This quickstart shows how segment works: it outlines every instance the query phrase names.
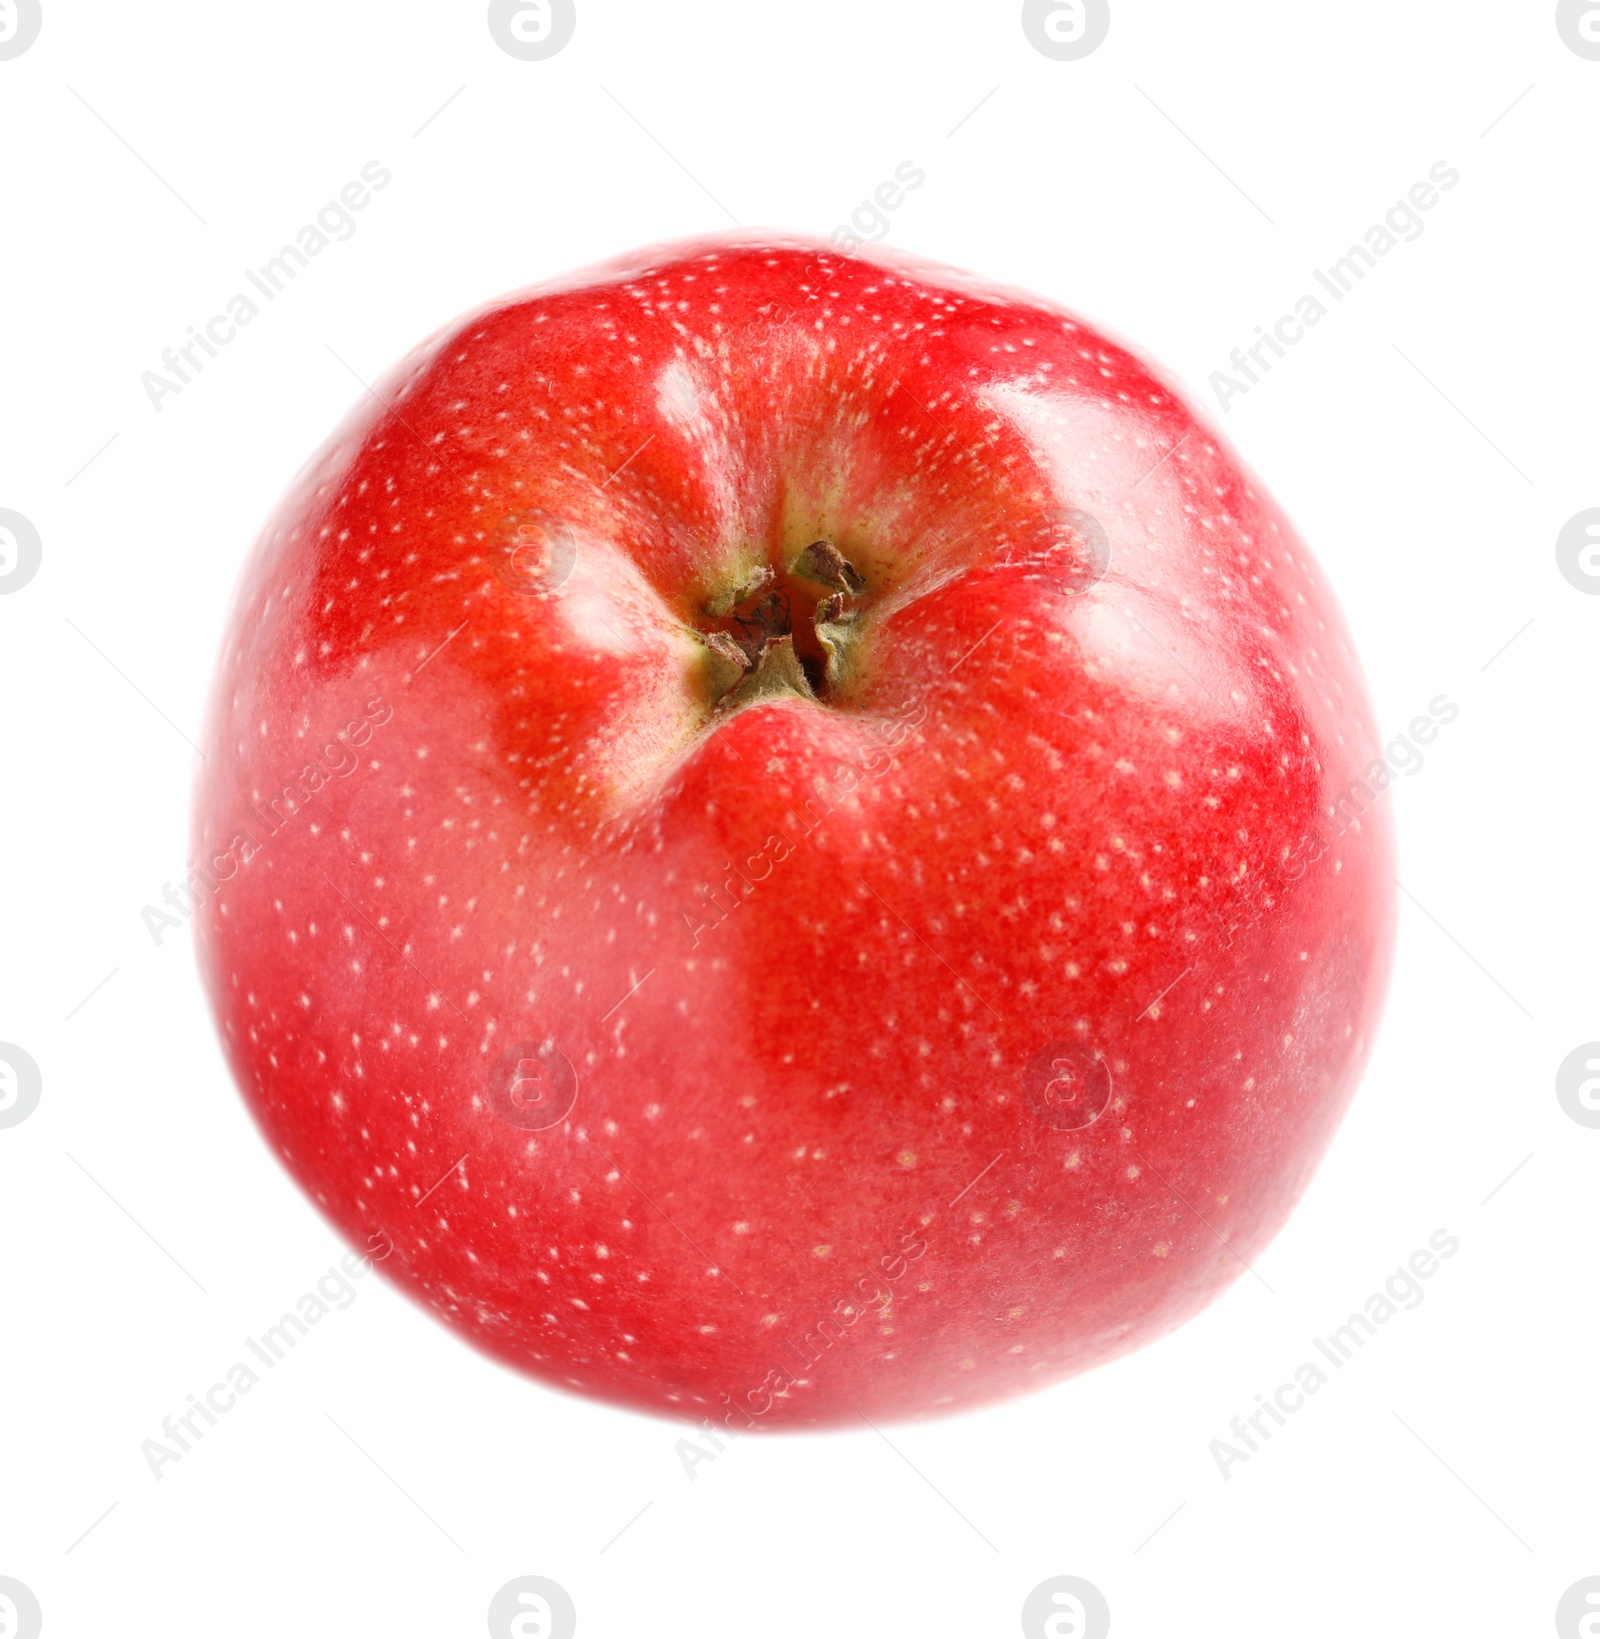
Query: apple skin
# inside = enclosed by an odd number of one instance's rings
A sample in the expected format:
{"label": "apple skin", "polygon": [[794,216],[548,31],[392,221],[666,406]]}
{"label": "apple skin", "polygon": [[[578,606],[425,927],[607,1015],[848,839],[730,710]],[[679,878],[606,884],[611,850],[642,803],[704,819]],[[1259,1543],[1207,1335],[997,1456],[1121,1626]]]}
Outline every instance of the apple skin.
{"label": "apple skin", "polygon": [[[1233,1282],[1287,1218],[1351,1098],[1381,1010],[1395,922],[1387,802],[1332,808],[1380,755],[1358,663],[1325,581],[1284,516],[1220,437],[1149,364],[1056,305],[928,263],[769,235],[660,246],[482,308],[418,348],[306,467],[257,544],[236,599],[213,697],[194,830],[199,960],[232,1069],[263,1134],[320,1209],[414,1298],[488,1354],[553,1385],[676,1418],[785,1430],[932,1415],[1032,1389],[1160,1338]],[[792,686],[735,703],[703,633],[768,567],[783,577],[813,540],[829,541],[860,577],[820,699]]]}

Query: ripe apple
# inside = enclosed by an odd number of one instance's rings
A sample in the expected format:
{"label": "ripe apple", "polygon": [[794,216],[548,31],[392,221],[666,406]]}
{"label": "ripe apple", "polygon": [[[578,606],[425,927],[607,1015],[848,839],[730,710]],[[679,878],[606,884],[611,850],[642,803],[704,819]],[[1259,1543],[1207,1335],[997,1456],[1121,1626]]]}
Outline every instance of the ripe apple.
{"label": "ripe apple", "polygon": [[321,1210],[358,1246],[393,1241],[383,1269],[480,1349],[547,1382],[662,1414],[757,1428],[816,1426],[961,1408],[1077,1373],[1169,1331],[1231,1283],[1282,1224],[1334,1132],[1372,1040],[1392,944],[1391,840],[1382,803],[1356,815],[1339,797],[1379,754],[1358,665],[1324,580],[1284,516],[1218,436],[1151,366],[1059,306],[909,258],[744,236],[656,248],[481,308],[417,349],[303,471],[248,563],[219,668],[197,808],[194,876],[201,962],[232,1069],[264,1134]]}

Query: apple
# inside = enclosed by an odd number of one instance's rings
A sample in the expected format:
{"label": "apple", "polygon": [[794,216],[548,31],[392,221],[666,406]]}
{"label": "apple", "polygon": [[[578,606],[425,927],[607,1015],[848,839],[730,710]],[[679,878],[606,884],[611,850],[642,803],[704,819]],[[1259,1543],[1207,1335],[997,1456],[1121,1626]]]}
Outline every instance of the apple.
{"label": "apple", "polygon": [[357,1246],[393,1243],[382,1268],[422,1305],[493,1357],[557,1387],[738,1432],[938,1414],[1048,1384],[1166,1334],[1239,1278],[1300,1197],[1351,1096],[1376,1028],[1394,927],[1386,806],[1349,798],[1379,752],[1358,663],[1325,581],[1283,514],[1218,435],[1152,366],[1060,306],[910,258],[739,236],[655,248],[483,307],[421,345],[309,463],[253,551],[230,619],[208,724],[192,873],[200,962],[231,1068],[265,1137],[320,1210]]}

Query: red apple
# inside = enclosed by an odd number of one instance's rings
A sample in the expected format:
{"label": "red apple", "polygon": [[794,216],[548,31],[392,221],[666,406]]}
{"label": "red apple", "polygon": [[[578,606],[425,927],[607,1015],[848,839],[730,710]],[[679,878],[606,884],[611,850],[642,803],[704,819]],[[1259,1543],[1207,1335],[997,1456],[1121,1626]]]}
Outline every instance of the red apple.
{"label": "red apple", "polygon": [[484,307],[420,347],[312,461],[265,532],[243,578],[216,686],[195,835],[201,960],[232,1068],[265,1135],[318,1206],[352,1241],[393,1240],[384,1271],[482,1350],[548,1382],[655,1412],[772,1429],[931,1413],[1041,1386],[1163,1335],[1228,1286],[1283,1222],[1332,1136],[1373,1037],[1392,941],[1391,845],[1384,808],[1339,800],[1379,754],[1358,665],[1324,580],[1281,512],[1217,435],[1150,365],[1056,305],[897,255],[844,256],[804,240],[732,238],[658,248]]}

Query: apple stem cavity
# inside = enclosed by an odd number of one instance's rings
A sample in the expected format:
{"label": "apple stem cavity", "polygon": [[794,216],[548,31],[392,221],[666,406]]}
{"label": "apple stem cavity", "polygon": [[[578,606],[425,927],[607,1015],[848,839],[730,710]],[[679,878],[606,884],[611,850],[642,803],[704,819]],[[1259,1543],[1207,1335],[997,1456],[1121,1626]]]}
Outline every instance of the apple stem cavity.
{"label": "apple stem cavity", "polygon": [[706,645],[708,681],[715,709],[721,714],[760,699],[793,695],[811,701],[826,701],[838,681],[841,654],[854,613],[849,604],[868,587],[864,578],[831,541],[819,539],[808,544],[785,573],[766,568],[708,601],[704,613],[717,624],[697,634]]}

